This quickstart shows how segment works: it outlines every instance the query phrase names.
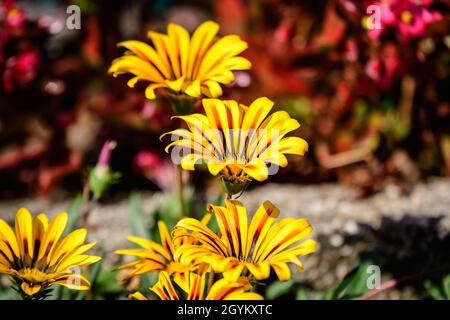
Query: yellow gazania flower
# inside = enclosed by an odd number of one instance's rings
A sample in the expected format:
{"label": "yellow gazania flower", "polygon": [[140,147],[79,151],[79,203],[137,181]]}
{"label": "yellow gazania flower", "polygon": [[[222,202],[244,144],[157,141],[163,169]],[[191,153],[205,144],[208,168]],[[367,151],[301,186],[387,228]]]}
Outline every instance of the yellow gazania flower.
{"label": "yellow gazania flower", "polygon": [[[177,237],[176,239],[172,240],[167,227],[163,221],[158,221],[158,227],[161,240],[161,244],[154,242],[154,241],[138,237],[132,236],[127,237],[128,240],[142,247],[137,249],[128,249],[116,250],[115,253],[121,255],[130,255],[139,258],[137,260],[119,267],[120,271],[126,269],[131,271],[127,276],[128,278],[141,275],[146,273],[162,271],[166,271],[169,275],[176,274],[180,276],[190,268],[189,264],[184,264],[174,259],[174,253],[176,248],[182,244],[194,244],[196,240],[191,237]],[[209,222],[211,215],[207,214],[203,218],[201,223],[205,225]]]}
{"label": "yellow gazania flower", "polygon": [[[158,282],[150,289],[155,293],[163,300],[263,300],[262,296],[256,293],[250,292],[246,292],[252,287],[248,280],[243,278],[233,282],[229,282],[224,279],[221,279],[213,283],[210,289],[208,291],[206,282],[207,276],[207,272],[201,272],[200,274],[193,272],[189,272],[181,281],[177,281],[177,279],[172,280],[166,271],[159,274]],[[131,295],[129,297],[139,300],[148,300],[145,296],[138,292]],[[185,296],[180,296],[175,288],[178,286],[185,294]]]}
{"label": "yellow gazania flower", "polygon": [[128,86],[133,87],[139,80],[151,82],[146,89],[145,94],[148,99],[156,99],[155,88],[167,88],[172,94],[197,98],[202,96],[215,97],[222,95],[222,89],[220,84],[231,84],[234,80],[233,70],[245,70],[251,67],[250,61],[238,55],[247,48],[247,43],[236,35],[228,35],[221,38],[215,37],[219,30],[219,25],[211,21],[207,21],[198,27],[191,37],[186,29],[174,23],[168,23],[167,34],[162,34],[151,31],[148,34],[153,46],[140,41],[131,40],[122,42],[117,45],[129,49],[129,53],[114,60],[108,72],[115,76],[125,73],[130,73],[135,76],[128,81]]}
{"label": "yellow gazania flower", "polygon": [[27,209],[22,208],[17,212],[15,222],[15,233],[5,221],[0,218],[0,273],[8,274],[13,278],[22,292],[29,296],[36,297],[46,292],[48,288],[54,285],[60,285],[77,290],[89,290],[90,282],[80,274],[74,272],[74,268],[87,266],[99,261],[101,257],[84,254],[96,244],[84,244],[87,233],[86,229],[78,229],[61,238],[68,218],[66,213],[61,213],[49,222],[47,216],[42,213],[33,218]]}
{"label": "yellow gazania flower", "polygon": [[208,205],[214,212],[221,236],[216,235],[213,231],[191,218],[182,219],[175,228],[178,234],[189,234],[198,241],[200,245],[183,245],[178,248],[175,255],[181,261],[187,263],[200,264],[204,263],[208,264],[217,272],[222,272],[225,279],[232,283],[242,276],[252,279],[262,280],[269,277],[271,267],[281,281],[286,281],[292,276],[287,263],[292,263],[298,266],[299,272],[304,268],[298,258],[301,255],[305,255],[315,251],[316,242],[310,239],[300,242],[312,232],[312,228],[306,219],[284,218],[275,223],[280,211],[269,201],[265,201],[257,210],[249,224],[248,224],[246,208],[237,200],[225,200],[226,207]]}
{"label": "yellow gazania flower", "polygon": [[273,164],[275,169],[279,166],[284,167],[288,164],[285,154],[304,155],[308,148],[307,141],[298,137],[285,137],[286,134],[300,127],[298,121],[290,117],[286,111],[278,111],[269,115],[274,103],[265,97],[256,100],[248,107],[231,100],[223,101],[216,99],[202,99],[205,115],[197,114],[177,117],[187,122],[188,129],[179,129],[166,133],[162,137],[171,133],[172,139],[179,138],[166,146],[166,152],[172,147],[177,147],[181,154],[181,167],[186,170],[194,170],[194,165],[201,161],[206,163],[211,174],[215,175],[219,174],[228,186],[227,190],[228,194],[235,194],[252,179],[260,181],[267,179],[269,174],[276,173],[269,170],[268,164]]}

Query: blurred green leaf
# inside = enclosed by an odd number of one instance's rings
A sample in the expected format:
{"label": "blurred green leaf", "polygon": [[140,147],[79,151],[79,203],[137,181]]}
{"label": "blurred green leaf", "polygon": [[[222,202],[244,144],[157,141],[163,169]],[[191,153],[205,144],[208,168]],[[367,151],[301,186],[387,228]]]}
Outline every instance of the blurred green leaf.
{"label": "blurred green leaf", "polygon": [[138,291],[144,293],[144,292],[148,292],[151,287],[157,282],[158,277],[158,273],[154,272],[155,273],[150,273],[141,275],[140,278],[141,281],[139,287]]}
{"label": "blurred green leaf", "polygon": [[393,98],[387,97],[386,97],[379,102],[379,107],[381,111],[385,112],[389,112],[395,109],[395,104]]}
{"label": "blurred green leaf", "polygon": [[301,96],[291,99],[287,99],[280,101],[279,105],[282,106],[283,110],[287,111],[293,118],[301,119],[303,123],[308,123],[312,120],[311,113],[312,109],[311,105],[310,98],[306,96]]}
{"label": "blurred green leaf", "polygon": [[269,285],[266,290],[266,298],[270,300],[273,300],[278,298],[284,295],[289,293],[293,288],[296,282],[296,281],[292,279],[284,282],[278,281],[276,281]]}
{"label": "blurred green leaf", "polygon": [[363,261],[356,267],[345,276],[334,288],[329,291],[327,295],[327,299],[335,300],[348,299],[353,299],[359,297],[370,290],[367,285],[368,278],[371,274],[367,272],[369,266],[373,264],[372,261],[366,260]]}
{"label": "blurred green leaf", "polygon": [[144,220],[144,216],[142,211],[140,193],[133,192],[130,196],[129,204],[130,216],[129,214],[130,219],[131,233],[135,236],[144,238],[149,240],[149,232],[147,231],[146,224]]}
{"label": "blurred green leaf", "polygon": [[448,275],[444,277],[443,282],[443,290],[445,294],[447,300],[450,300],[450,274],[448,274]]}
{"label": "blurred green leaf", "polygon": [[309,296],[308,295],[304,289],[302,288],[300,288],[297,292],[296,296],[296,300],[310,300]]}
{"label": "blurred green leaf", "polygon": [[18,293],[10,287],[6,287],[0,286],[0,300],[20,300]]}
{"label": "blurred green leaf", "polygon": [[[171,228],[180,217],[180,202],[178,194],[175,192],[167,195],[164,204],[161,209],[161,217]],[[187,215],[191,216],[192,204],[192,195],[185,188],[184,197],[184,206]]]}
{"label": "blurred green leaf", "polygon": [[126,292],[126,290],[123,286],[118,283],[117,279],[118,271],[114,271],[108,270],[101,268],[97,278],[93,283],[92,288],[92,298],[95,300],[102,300],[110,296],[116,296],[122,294]]}
{"label": "blurred green leaf", "polygon": [[325,297],[326,293],[324,292],[317,292],[313,297],[311,292],[311,294],[308,294],[304,288],[300,287],[297,292],[296,295],[296,300],[325,300]]}
{"label": "blurred green leaf", "polygon": [[355,102],[353,111],[355,120],[355,123],[358,128],[366,124],[368,121],[370,114],[370,110],[368,104],[363,100],[360,99]]}
{"label": "blurred green leaf", "polygon": [[430,280],[426,280],[424,283],[424,287],[427,295],[432,298],[436,300],[450,300],[450,274],[447,274],[442,280],[440,284],[435,284]]}
{"label": "blurred green leaf", "polygon": [[81,208],[83,203],[83,198],[81,194],[80,194],[75,197],[75,198],[71,203],[68,208],[67,211],[68,215],[68,219],[67,226],[64,232],[64,236],[76,229],[80,216],[81,212]]}
{"label": "blurred green leaf", "polygon": [[440,288],[432,283],[432,281],[428,280],[427,279],[424,283],[424,287],[428,296],[429,296],[435,300],[443,300],[445,299],[443,293]]}
{"label": "blurred green leaf", "polygon": [[325,295],[327,295],[323,292],[320,292],[316,293],[316,294],[314,298],[314,300],[323,300],[325,299]]}

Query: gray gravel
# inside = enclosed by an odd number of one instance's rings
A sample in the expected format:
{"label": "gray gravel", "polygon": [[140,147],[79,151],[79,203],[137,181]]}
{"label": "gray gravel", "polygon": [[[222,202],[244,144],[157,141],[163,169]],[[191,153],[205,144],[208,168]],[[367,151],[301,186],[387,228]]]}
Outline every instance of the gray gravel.
{"label": "gray gravel", "polygon": [[[336,184],[329,184],[305,186],[280,184],[268,184],[245,193],[240,199],[252,213],[263,200],[270,200],[279,208],[282,216],[296,216],[309,218],[318,233],[331,235],[337,230],[345,230],[348,234],[357,233],[357,223],[369,224],[375,228],[379,227],[382,218],[388,216],[394,219],[400,219],[407,214],[420,217],[432,217],[443,216],[442,227],[450,231],[450,179],[434,179],[427,183],[417,184],[409,195],[401,194],[400,189],[393,185],[386,188],[381,192],[368,198],[356,199],[353,190]],[[335,240],[335,244],[339,245],[339,241]]]}

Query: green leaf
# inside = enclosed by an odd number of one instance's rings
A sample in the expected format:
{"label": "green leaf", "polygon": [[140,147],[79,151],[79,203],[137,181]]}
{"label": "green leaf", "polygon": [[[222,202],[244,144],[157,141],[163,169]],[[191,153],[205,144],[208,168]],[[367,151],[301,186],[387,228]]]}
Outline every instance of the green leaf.
{"label": "green leaf", "polygon": [[141,282],[139,286],[139,291],[143,293],[148,291],[157,281],[158,277],[158,273],[154,272],[153,273],[149,273],[141,275],[140,278]]}
{"label": "green leaf", "polygon": [[308,295],[304,289],[302,288],[300,288],[297,292],[296,296],[296,300],[310,300],[309,296]]}
{"label": "green leaf", "polygon": [[162,216],[161,212],[157,209],[158,210],[153,211],[151,215],[152,218],[151,223],[149,228],[150,230],[150,240],[155,241],[153,242],[161,243],[161,240],[158,226],[157,221],[162,220],[161,217]]}
{"label": "green leaf", "polygon": [[432,281],[428,280],[427,279],[424,283],[424,287],[426,291],[427,294],[432,298],[436,300],[444,300],[445,298],[442,293],[439,287],[433,284]]}
{"label": "green leaf", "polygon": [[358,297],[369,291],[367,284],[368,278],[371,274],[367,273],[368,267],[373,263],[370,261],[363,261],[351,271],[332,289],[331,289],[327,295],[328,299],[338,300],[343,299],[353,299]]}
{"label": "green leaf", "polygon": [[17,300],[18,298],[17,292],[13,289],[11,288],[7,288],[0,286],[0,300]]}
{"label": "green leaf", "polygon": [[308,294],[304,288],[300,287],[297,292],[296,295],[296,300],[325,300],[325,293],[323,292],[317,292],[313,297],[311,292],[311,294]]}
{"label": "green leaf", "polygon": [[104,300],[106,296],[117,295],[127,292],[125,288],[124,288],[118,283],[117,278],[118,270],[114,271],[108,270],[101,268],[96,280],[93,284],[92,291],[94,300]]}
{"label": "green leaf", "polygon": [[316,293],[316,294],[314,298],[314,300],[324,300],[325,298],[325,293],[323,292],[320,292]]}
{"label": "green leaf", "polygon": [[67,226],[65,230],[64,235],[66,235],[76,229],[77,223],[79,220],[81,212],[81,208],[83,203],[83,198],[81,194],[80,194],[75,197],[75,198],[71,203],[67,211],[68,215],[68,219]]}
{"label": "green leaf", "polygon": [[[161,217],[168,225],[173,226],[180,216],[180,201],[179,197],[177,193],[172,193],[168,195],[167,194],[164,204],[161,209]],[[188,193],[186,187],[184,194],[184,207],[188,216],[192,215],[191,214],[192,202],[192,197]]]}
{"label": "green leaf", "polygon": [[448,274],[448,275],[444,277],[443,282],[443,290],[445,295],[445,299],[448,300],[450,300],[450,274]]}
{"label": "green leaf", "polygon": [[430,280],[426,280],[424,283],[424,287],[427,295],[432,298],[436,300],[450,300],[450,274],[449,274],[442,278],[442,280],[440,284],[435,284]]}
{"label": "green leaf", "polygon": [[370,115],[370,109],[366,101],[362,100],[357,100],[354,105],[353,107],[354,119],[357,126],[358,127],[360,127],[367,123],[368,120]]}
{"label": "green leaf", "polygon": [[296,282],[292,279],[287,281],[286,282],[276,281],[268,286],[266,290],[266,298],[270,300],[273,300],[278,298],[290,292],[295,284]]}
{"label": "green leaf", "polygon": [[144,216],[142,211],[140,193],[133,192],[130,196],[129,204],[131,233],[135,236],[144,238],[149,240],[149,232],[147,231],[146,224],[144,220]]}

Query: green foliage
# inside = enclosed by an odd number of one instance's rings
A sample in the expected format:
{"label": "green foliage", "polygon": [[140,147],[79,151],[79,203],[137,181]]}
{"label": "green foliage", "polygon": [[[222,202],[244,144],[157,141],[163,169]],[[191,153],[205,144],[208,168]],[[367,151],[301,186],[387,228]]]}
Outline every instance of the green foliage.
{"label": "green foliage", "polygon": [[99,267],[95,275],[95,279],[92,283],[92,287],[91,291],[93,300],[102,300],[106,299],[123,294],[126,292],[124,287],[118,283],[117,278],[118,272],[109,270]]}
{"label": "green foliage", "polygon": [[68,220],[66,228],[64,232],[64,236],[71,232],[75,230],[80,217],[82,204],[83,204],[83,198],[81,194],[80,194],[75,197],[75,198],[71,203],[67,211],[68,215]]}
{"label": "green foliage", "polygon": [[131,234],[135,236],[144,238],[149,240],[149,233],[147,230],[145,221],[144,216],[142,211],[140,194],[136,192],[132,192],[130,196],[129,205],[130,221],[129,219],[131,230]]}
{"label": "green foliage", "polygon": [[360,128],[366,125],[370,117],[370,109],[366,101],[360,99],[355,102],[353,110],[354,117],[357,128]]}
{"label": "green foliage", "polygon": [[295,98],[285,99],[280,102],[280,106],[282,106],[284,110],[288,112],[292,117],[300,119],[305,123],[309,124],[312,119],[312,108],[310,99],[306,96],[300,96]]}
{"label": "green foliage", "polygon": [[294,279],[284,282],[276,281],[268,285],[265,292],[265,297],[270,300],[285,298],[292,295],[295,296],[296,300],[341,300],[354,299],[360,297],[370,290],[367,285],[369,278],[372,274],[368,272],[368,267],[374,264],[374,258],[371,254],[367,256],[363,256],[357,266],[349,272],[346,276],[330,289],[311,295],[301,283]]}
{"label": "green foliage", "polygon": [[[176,222],[179,218],[181,214],[180,209],[180,201],[177,193],[171,193],[166,196],[164,203],[160,210],[160,219],[166,222],[167,225],[171,227],[175,225]],[[192,216],[191,210],[192,208],[192,198],[185,189],[184,196],[184,208],[186,208],[186,213],[188,216]]]}
{"label": "green foliage", "polygon": [[367,271],[369,266],[373,264],[370,260],[363,260],[352,270],[333,288],[327,292],[326,298],[333,300],[342,300],[358,298],[370,290],[367,285],[369,279],[367,278],[371,275]]}
{"label": "green foliage", "polygon": [[283,282],[280,281],[276,281],[269,285],[267,287],[265,294],[265,298],[271,300],[273,300],[281,297],[284,295],[288,294],[292,290],[296,283],[297,282],[293,279],[289,279],[291,280]]}
{"label": "green foliage", "polygon": [[173,110],[176,115],[186,115],[191,114],[196,101],[194,98],[189,98],[182,95],[173,95],[170,100],[172,104]]}
{"label": "green foliage", "polygon": [[449,274],[444,277],[439,285],[434,284],[431,280],[427,280],[424,282],[424,286],[426,293],[427,296],[433,299],[438,300],[450,300],[450,274]]}
{"label": "green foliage", "polygon": [[297,292],[296,296],[296,300],[324,300],[325,298],[326,293],[322,292],[319,292],[312,296],[306,292],[307,291],[303,288],[300,288]]}
{"label": "green foliage", "polygon": [[0,286],[0,300],[14,300],[18,299],[18,296],[16,291],[11,287],[6,287]]}

